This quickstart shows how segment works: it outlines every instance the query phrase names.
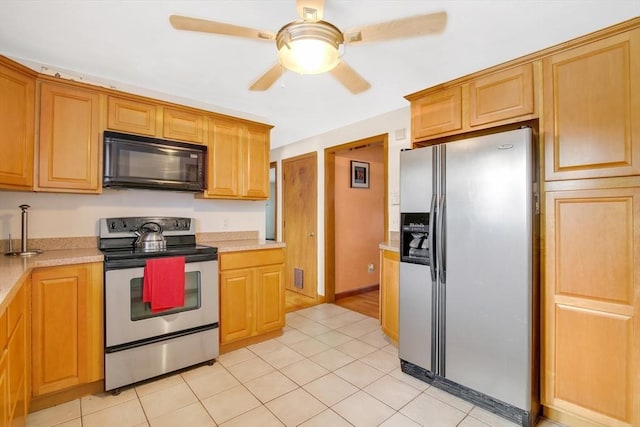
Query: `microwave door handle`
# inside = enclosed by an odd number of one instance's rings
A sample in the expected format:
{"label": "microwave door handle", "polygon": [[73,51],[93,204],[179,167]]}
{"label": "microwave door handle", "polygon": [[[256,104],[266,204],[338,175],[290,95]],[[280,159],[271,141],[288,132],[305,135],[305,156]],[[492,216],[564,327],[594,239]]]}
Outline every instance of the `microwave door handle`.
{"label": "microwave door handle", "polygon": [[432,197],[430,209],[429,227],[428,244],[428,255],[430,267],[431,279],[435,284],[436,278],[436,268],[434,255],[435,255],[434,249],[435,241],[434,231],[435,229],[435,217],[436,197],[435,193]]}

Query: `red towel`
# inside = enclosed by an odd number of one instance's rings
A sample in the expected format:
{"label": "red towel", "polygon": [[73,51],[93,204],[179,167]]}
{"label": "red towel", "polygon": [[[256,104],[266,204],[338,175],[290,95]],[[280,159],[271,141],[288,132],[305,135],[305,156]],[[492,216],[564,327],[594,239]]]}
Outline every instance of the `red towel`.
{"label": "red towel", "polygon": [[150,302],[152,311],[155,312],[177,307],[184,306],[185,269],[185,257],[170,257],[164,258],[148,259],[145,264],[143,280],[143,302]]}

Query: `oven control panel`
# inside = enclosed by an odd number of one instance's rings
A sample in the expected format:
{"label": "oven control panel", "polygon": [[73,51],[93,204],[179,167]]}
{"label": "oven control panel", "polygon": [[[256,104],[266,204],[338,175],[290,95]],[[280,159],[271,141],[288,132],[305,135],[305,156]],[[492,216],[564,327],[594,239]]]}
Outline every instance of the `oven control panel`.
{"label": "oven control panel", "polygon": [[159,225],[163,233],[170,232],[177,232],[181,234],[189,234],[194,232],[194,222],[192,218],[174,217],[121,217],[117,218],[104,218],[101,222],[101,237],[111,236],[115,233],[133,233],[137,231],[147,223],[151,229],[156,230],[155,224]]}

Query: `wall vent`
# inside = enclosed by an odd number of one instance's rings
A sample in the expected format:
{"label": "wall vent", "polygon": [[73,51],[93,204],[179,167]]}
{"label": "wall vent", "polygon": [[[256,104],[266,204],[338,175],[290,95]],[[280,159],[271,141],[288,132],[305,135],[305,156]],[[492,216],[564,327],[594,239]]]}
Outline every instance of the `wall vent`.
{"label": "wall vent", "polygon": [[298,268],[294,268],[294,287],[298,288],[299,289],[303,289],[304,285],[303,272],[303,270]]}

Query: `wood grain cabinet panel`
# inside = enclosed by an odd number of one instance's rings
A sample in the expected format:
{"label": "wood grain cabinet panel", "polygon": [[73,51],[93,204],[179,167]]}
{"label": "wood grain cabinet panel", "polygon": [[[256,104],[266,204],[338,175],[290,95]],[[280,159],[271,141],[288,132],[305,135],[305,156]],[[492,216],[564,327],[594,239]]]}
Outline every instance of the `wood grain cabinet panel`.
{"label": "wood grain cabinet panel", "polygon": [[284,282],[283,278],[284,270],[282,265],[271,266],[256,268],[255,273],[255,304],[256,326],[256,333],[263,333],[283,328],[285,324],[285,319],[283,314],[285,313],[285,297]]}
{"label": "wood grain cabinet panel", "polygon": [[441,90],[427,95],[412,102],[411,107],[412,139],[417,140],[439,134],[458,130],[462,128],[462,88],[458,86]]}
{"label": "wood grain cabinet panel", "polygon": [[384,250],[381,253],[380,303],[380,319],[383,332],[397,343],[399,331],[399,252]]}
{"label": "wood grain cabinet panel", "polygon": [[232,198],[240,195],[240,154],[239,127],[238,122],[231,120],[225,120],[224,119],[209,119],[208,156],[208,184],[205,195],[211,197],[228,197]]}
{"label": "wood grain cabinet panel", "polygon": [[101,380],[103,376],[103,318],[102,263],[93,263],[45,268],[38,268],[32,272],[32,371],[33,375],[32,384],[33,395],[38,396],[67,389],[79,385]]}
{"label": "wood grain cabinet panel", "polygon": [[640,368],[640,284],[638,279],[640,271],[640,231],[637,221],[640,210],[640,187],[548,192],[546,198],[546,239],[544,319],[542,402],[545,406],[590,420],[600,425],[617,426],[640,426],[640,377],[636,374]]}
{"label": "wood grain cabinet panel", "polygon": [[557,180],[636,175],[640,174],[640,28],[579,47],[560,52],[545,59],[543,63],[544,68],[545,136],[545,175],[547,180]]}
{"label": "wood grain cabinet panel", "polygon": [[208,186],[202,197],[209,198],[218,198],[260,200],[267,199],[269,194],[269,152],[270,146],[269,127],[251,124],[238,120],[217,118],[209,118],[208,125]]}
{"label": "wood grain cabinet panel", "polygon": [[205,143],[205,129],[204,125],[206,120],[204,115],[184,110],[173,108],[163,107],[163,137],[169,139],[201,144]]}
{"label": "wood grain cabinet panel", "polygon": [[270,146],[269,133],[264,127],[248,125],[242,129],[241,138],[243,149],[242,157],[243,189],[242,195],[248,198],[255,199],[267,199],[269,194],[269,152]]}
{"label": "wood grain cabinet panel", "polygon": [[524,65],[493,73],[471,81],[468,86],[469,96],[469,122],[472,127],[507,119],[533,114],[534,108],[533,64],[529,63]]}
{"label": "wood grain cabinet panel", "polygon": [[19,289],[11,300],[7,308],[0,317],[0,426],[25,426],[30,401],[30,388],[28,384],[30,380],[30,371],[28,367],[30,363],[30,334],[28,330],[30,323],[29,316],[30,298],[30,281],[28,277],[20,283],[15,285]]}
{"label": "wood grain cabinet panel", "polygon": [[157,118],[158,106],[153,103],[114,96],[109,96],[107,103],[107,128],[111,130],[119,131],[127,133],[132,133],[150,136],[157,136]]}
{"label": "wood grain cabinet panel", "polygon": [[40,86],[41,99],[40,107],[39,161],[38,191],[93,193],[101,192],[100,179],[101,162],[102,156],[100,150],[100,96],[98,92],[70,85],[42,82]]}
{"label": "wood grain cabinet panel", "polygon": [[233,343],[250,338],[254,338],[267,333],[279,330],[285,326],[285,302],[283,277],[285,256],[282,248],[220,254],[219,264],[220,274],[220,341],[222,345]]}
{"label": "wood grain cabinet panel", "polygon": [[23,190],[31,190],[33,186],[34,143],[35,103],[35,77],[20,71],[9,64],[5,64],[0,56],[0,148],[2,152],[0,159],[0,188]]}

